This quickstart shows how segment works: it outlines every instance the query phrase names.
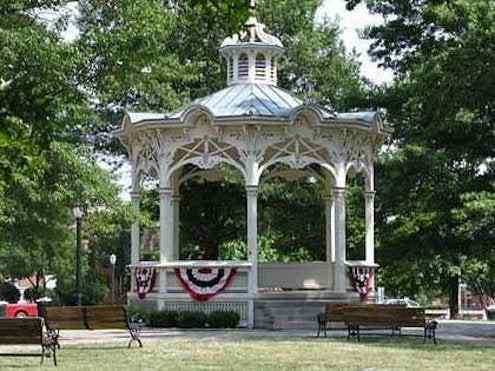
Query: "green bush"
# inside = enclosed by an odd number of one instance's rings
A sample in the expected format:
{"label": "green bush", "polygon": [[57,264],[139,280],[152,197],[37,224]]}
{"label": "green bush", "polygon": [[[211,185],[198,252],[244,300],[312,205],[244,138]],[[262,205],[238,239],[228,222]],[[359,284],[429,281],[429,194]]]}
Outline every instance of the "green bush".
{"label": "green bush", "polygon": [[178,322],[179,313],[175,311],[161,311],[155,310],[149,312],[148,316],[148,320],[149,326],[154,327],[162,328],[167,327],[176,327]]}
{"label": "green bush", "polygon": [[240,318],[239,314],[233,311],[214,311],[208,315],[208,323],[211,328],[236,328],[239,324]]}
{"label": "green bush", "polygon": [[129,305],[126,309],[127,315],[130,321],[132,322],[144,324],[149,324],[149,311],[141,307],[134,305]]}
{"label": "green bush", "polygon": [[29,288],[24,291],[24,299],[29,302],[34,302],[40,298],[42,297],[42,295],[41,291],[36,289],[33,287],[31,288]]}
{"label": "green bush", "polygon": [[0,285],[0,300],[6,301],[9,303],[16,303],[20,300],[21,294],[19,290],[16,286],[9,282],[6,282]]}
{"label": "green bush", "polygon": [[205,313],[201,312],[182,312],[179,316],[177,326],[181,328],[204,328],[206,325],[208,317]]}

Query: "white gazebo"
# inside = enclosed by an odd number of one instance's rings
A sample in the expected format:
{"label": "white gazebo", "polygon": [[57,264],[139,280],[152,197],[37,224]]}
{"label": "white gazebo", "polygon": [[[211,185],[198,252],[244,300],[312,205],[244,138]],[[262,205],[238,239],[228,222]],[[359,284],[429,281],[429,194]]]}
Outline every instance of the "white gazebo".
{"label": "white gazebo", "polygon": [[[372,274],[375,267],[374,252],[374,159],[388,131],[377,112],[336,113],[332,109],[298,99],[290,92],[277,87],[277,65],[284,52],[281,40],[265,32],[264,25],[258,22],[253,11],[244,31],[224,41],[219,51],[227,62],[227,87],[178,111],[170,113],[127,113],[117,134],[127,149],[132,167],[132,204],[137,215],[140,205],[139,195],[144,178],[156,178],[159,182],[160,212],[160,260],[155,262],[140,261],[140,226],[137,218],[132,227],[131,254],[132,289],[128,296],[130,302],[157,309],[210,311],[227,309],[238,311],[244,324],[252,327],[263,322],[262,313],[257,313],[258,302],[282,298],[309,301],[347,301],[360,300],[351,274],[370,274],[369,285],[373,284]],[[259,181],[268,173],[293,177],[306,171],[325,180],[326,188],[326,261],[299,264],[257,263],[257,202]],[[210,171],[217,171],[220,164],[230,165],[239,171],[244,178],[247,198],[247,261],[179,261],[180,186],[182,182]],[[365,179],[366,234],[365,243],[365,261],[346,261],[346,186],[349,173],[361,173]],[[215,295],[195,298],[185,285],[189,278],[198,285],[194,290],[209,289],[201,283],[210,280],[221,287]],[[137,289],[147,291],[138,299]],[[279,171],[280,164],[284,165],[284,171]]]}

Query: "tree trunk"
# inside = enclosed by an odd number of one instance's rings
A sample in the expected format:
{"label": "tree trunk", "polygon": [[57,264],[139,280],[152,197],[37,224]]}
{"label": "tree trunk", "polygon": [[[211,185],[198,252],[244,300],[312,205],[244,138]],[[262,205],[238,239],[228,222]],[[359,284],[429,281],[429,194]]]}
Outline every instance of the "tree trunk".
{"label": "tree trunk", "polygon": [[459,317],[459,313],[460,311],[458,298],[459,292],[459,275],[456,275],[449,278],[448,293],[449,291],[449,299],[450,319],[454,319]]}

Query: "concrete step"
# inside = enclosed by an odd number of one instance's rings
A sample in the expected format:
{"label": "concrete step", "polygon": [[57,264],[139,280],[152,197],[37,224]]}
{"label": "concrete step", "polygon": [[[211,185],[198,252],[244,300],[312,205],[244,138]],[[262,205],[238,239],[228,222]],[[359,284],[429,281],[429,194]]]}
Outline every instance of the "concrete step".
{"label": "concrete step", "polygon": [[325,303],[318,300],[314,301],[305,300],[286,300],[282,301],[276,300],[267,300],[263,301],[257,300],[255,303],[255,323],[257,328],[274,329],[317,329],[316,318],[317,314],[324,310]]}

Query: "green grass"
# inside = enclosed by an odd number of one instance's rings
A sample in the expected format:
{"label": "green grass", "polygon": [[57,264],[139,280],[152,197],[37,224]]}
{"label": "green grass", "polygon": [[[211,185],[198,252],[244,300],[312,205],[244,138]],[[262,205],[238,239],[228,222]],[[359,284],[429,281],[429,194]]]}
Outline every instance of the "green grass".
{"label": "green grass", "polygon": [[[194,370],[319,370],[333,369],[340,370],[493,370],[495,363],[495,346],[489,346],[458,344],[423,345],[420,339],[402,338],[366,338],[360,343],[343,339],[289,338],[246,337],[245,338],[220,340],[213,338],[157,340],[144,340],[144,348],[127,349],[123,343],[86,345],[66,345],[59,353],[59,365],[56,370]],[[0,362],[0,370],[39,369],[39,360],[34,358],[13,358],[1,357]],[[41,369],[55,369],[49,358]]]}

